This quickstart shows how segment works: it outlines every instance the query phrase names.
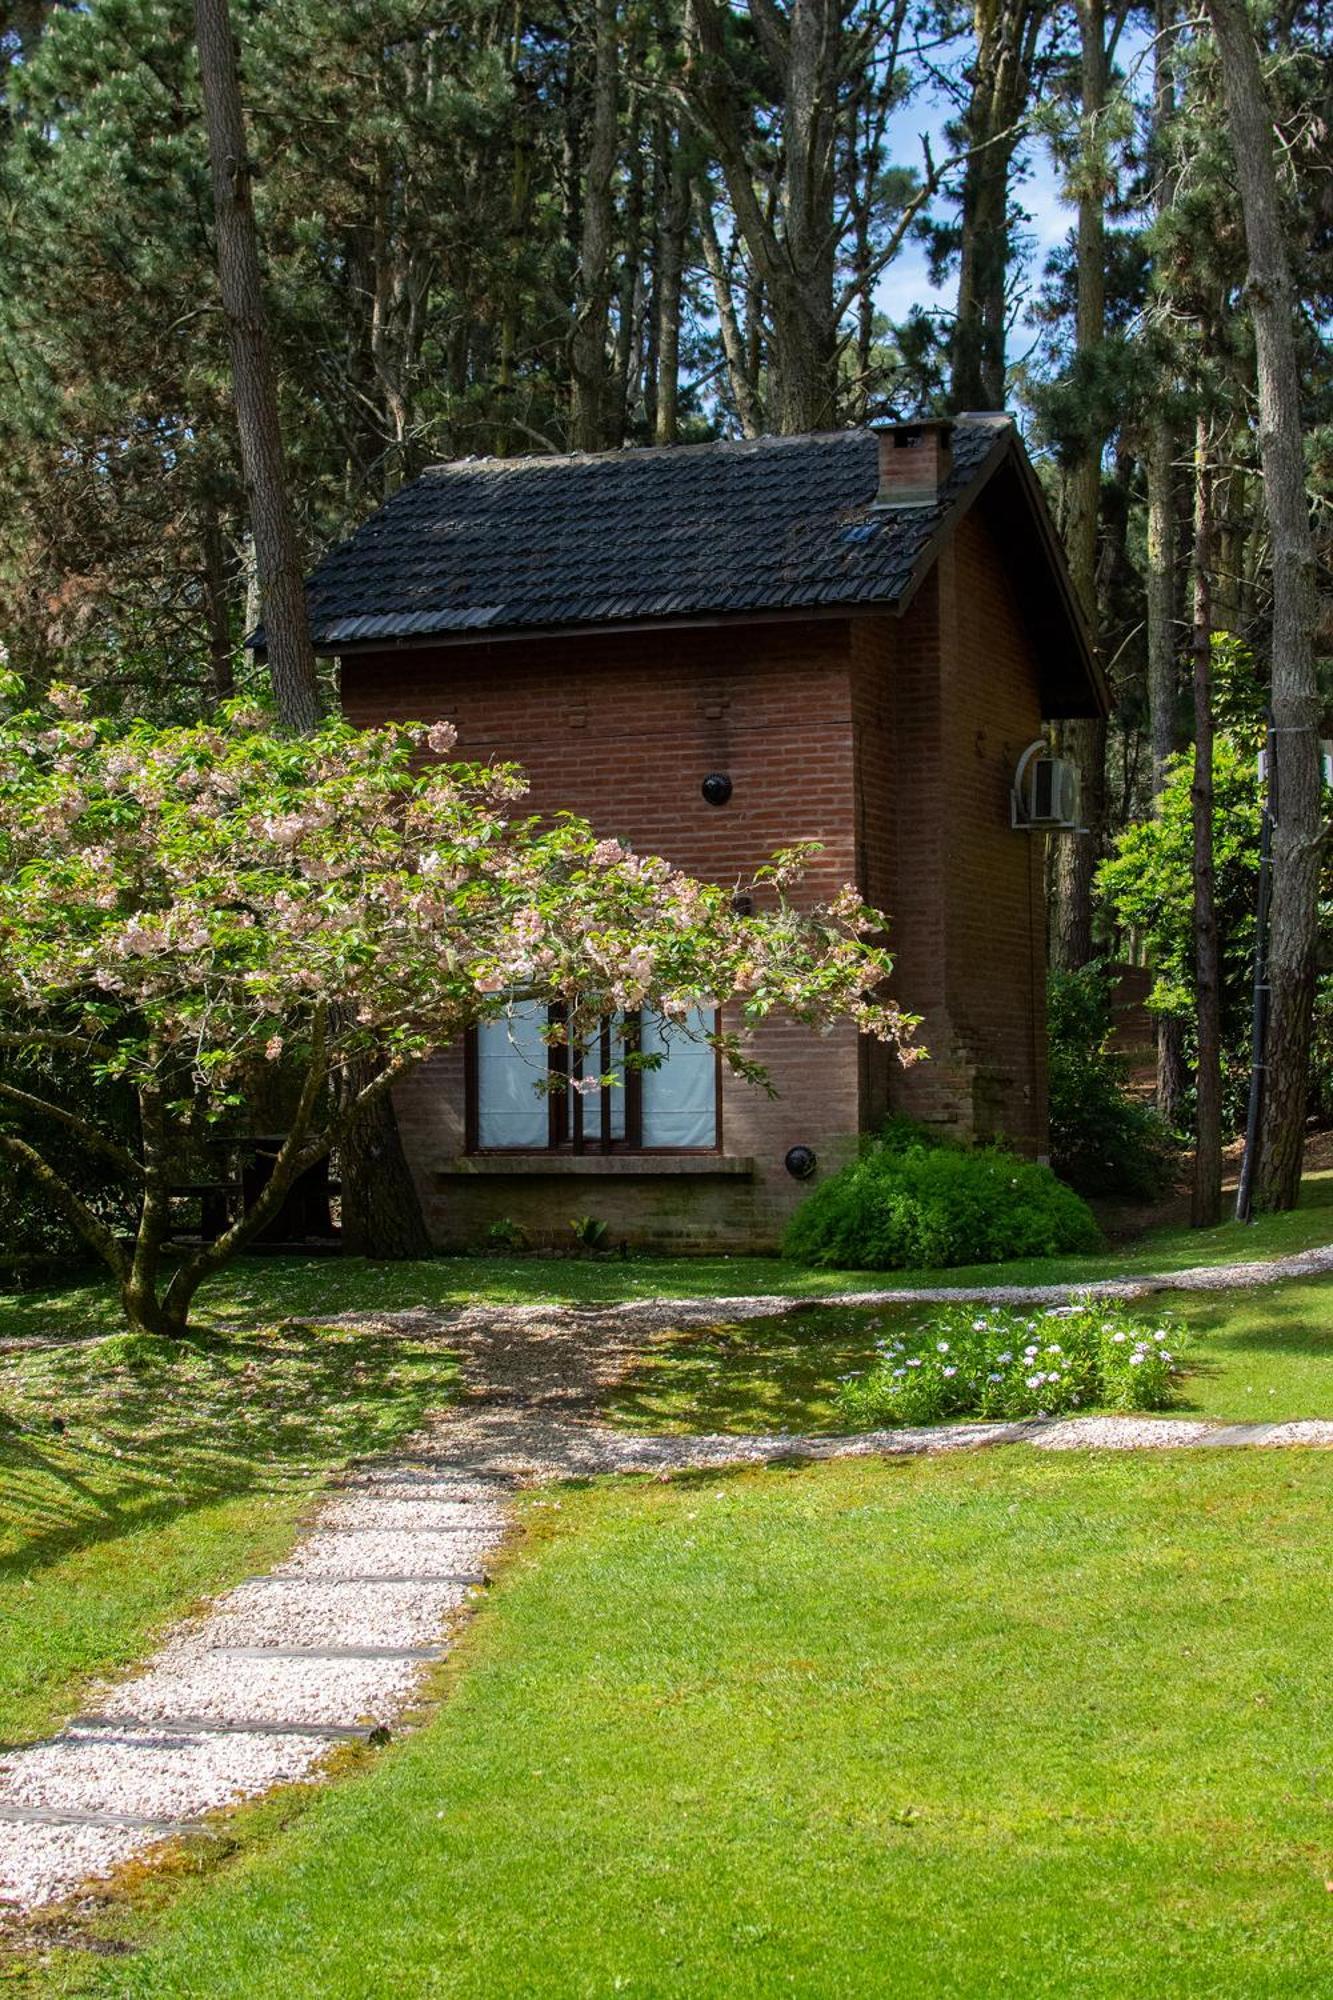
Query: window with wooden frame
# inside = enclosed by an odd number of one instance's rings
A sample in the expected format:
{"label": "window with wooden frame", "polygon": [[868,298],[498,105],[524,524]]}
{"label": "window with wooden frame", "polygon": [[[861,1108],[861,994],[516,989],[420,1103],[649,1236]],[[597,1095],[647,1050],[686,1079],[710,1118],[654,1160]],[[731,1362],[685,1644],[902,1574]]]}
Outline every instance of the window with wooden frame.
{"label": "window with wooden frame", "polygon": [[470,1152],[716,1152],[721,1145],[721,1078],[719,1053],[704,1037],[717,1031],[717,1010],[695,1008],[683,1022],[669,1024],[648,1011],[606,1018],[582,1045],[562,1025],[560,1012],[537,1002],[518,1002],[504,1015],[473,1030],[467,1042],[467,1145]]}

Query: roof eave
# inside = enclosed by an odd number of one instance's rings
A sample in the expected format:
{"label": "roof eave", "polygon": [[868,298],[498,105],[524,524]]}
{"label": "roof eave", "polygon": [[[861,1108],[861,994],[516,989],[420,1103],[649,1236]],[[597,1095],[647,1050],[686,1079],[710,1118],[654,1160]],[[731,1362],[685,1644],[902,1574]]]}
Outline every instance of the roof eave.
{"label": "roof eave", "polygon": [[1072,635],[1078,659],[1101,719],[1109,715],[1113,703],[1093,634],[1071,575],[1064,547],[1055,528],[1046,499],[1016,426],[1011,422],[997,433],[996,442],[967,484],[937,523],[935,530],[919,552],[907,585],[895,602],[898,615],[905,614],[961,518],[972,509],[1000,468],[1011,463],[1018,475],[1031,523],[1039,538]]}

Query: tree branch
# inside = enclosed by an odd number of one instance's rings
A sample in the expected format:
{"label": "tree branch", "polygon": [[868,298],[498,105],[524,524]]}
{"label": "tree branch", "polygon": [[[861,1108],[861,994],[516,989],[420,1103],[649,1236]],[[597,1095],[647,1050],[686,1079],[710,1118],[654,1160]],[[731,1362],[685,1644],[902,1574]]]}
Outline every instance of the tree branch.
{"label": "tree branch", "polygon": [[8,1083],[0,1081],[0,1097],[22,1108],[49,1118],[75,1132],[89,1148],[103,1155],[129,1177],[142,1180],[144,1173],[143,1166],[128,1150],[104,1134],[90,1121],[77,1114]]}
{"label": "tree branch", "polygon": [[28,1142],[13,1134],[0,1131],[0,1149],[25,1167],[65,1215],[83,1238],[106,1263],[118,1281],[123,1283],[129,1271],[129,1264],[120,1242],[76,1192],[41,1156]]}

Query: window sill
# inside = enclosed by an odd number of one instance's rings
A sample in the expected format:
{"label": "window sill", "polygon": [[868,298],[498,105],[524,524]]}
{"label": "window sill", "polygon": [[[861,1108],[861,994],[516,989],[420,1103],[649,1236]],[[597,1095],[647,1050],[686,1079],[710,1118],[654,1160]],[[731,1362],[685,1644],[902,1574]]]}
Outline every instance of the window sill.
{"label": "window sill", "polygon": [[532,1154],[471,1155],[451,1159],[435,1171],[439,1179],[465,1179],[479,1177],[572,1178],[615,1177],[619,1178],[752,1177],[756,1167],[753,1158],[701,1153],[623,1154]]}

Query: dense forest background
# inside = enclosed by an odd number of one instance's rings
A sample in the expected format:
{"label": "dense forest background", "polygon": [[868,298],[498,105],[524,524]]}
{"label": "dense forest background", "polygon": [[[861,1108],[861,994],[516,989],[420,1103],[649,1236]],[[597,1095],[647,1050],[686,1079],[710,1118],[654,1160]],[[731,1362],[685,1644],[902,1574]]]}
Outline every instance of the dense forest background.
{"label": "dense forest background", "polygon": [[[1326,612],[1333,482],[1333,390],[1325,338],[1333,305],[1333,68],[1325,6],[1263,2],[1248,18],[1236,0],[1188,14],[1172,0],[923,0],[454,0],[236,0],[232,10],[286,465],[303,561],[315,556],[428,461],[474,453],[617,449],[987,407],[1016,410],[1051,497],[1117,696],[1110,724],[1067,724],[1059,748],[1079,766],[1088,838],[1051,842],[1052,962],[1063,970],[1150,945],[1161,979],[1158,1103],[1174,1124],[1191,1115],[1199,1035],[1221,1035],[1222,1120],[1241,1117],[1257,831],[1214,895],[1214,856],[1200,847],[1215,768],[1227,777],[1229,812],[1259,825],[1251,768],[1264,736],[1273,666],[1295,656],[1274,551],[1282,536],[1259,466],[1278,391],[1297,414],[1316,571],[1300,646],[1333,653]],[[238,450],[193,15],[178,0],[21,0],[6,11],[0,145],[0,635],[25,681],[79,680],[105,711],[186,719],[260,675],[241,643],[260,613],[250,504]],[[1253,165],[1270,143],[1278,204],[1267,231],[1282,271],[1257,278]],[[1068,209],[1066,241],[1037,257],[1025,198],[1055,187]],[[884,310],[899,260],[926,257],[932,297],[896,318]],[[1246,158],[1237,81],[1257,48],[1258,137]]]}

